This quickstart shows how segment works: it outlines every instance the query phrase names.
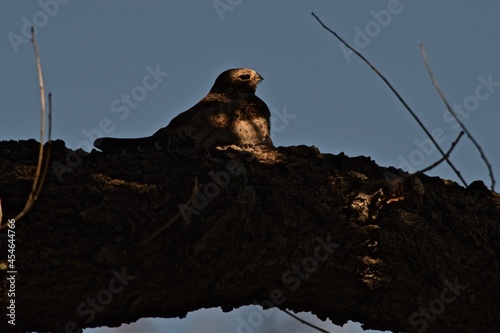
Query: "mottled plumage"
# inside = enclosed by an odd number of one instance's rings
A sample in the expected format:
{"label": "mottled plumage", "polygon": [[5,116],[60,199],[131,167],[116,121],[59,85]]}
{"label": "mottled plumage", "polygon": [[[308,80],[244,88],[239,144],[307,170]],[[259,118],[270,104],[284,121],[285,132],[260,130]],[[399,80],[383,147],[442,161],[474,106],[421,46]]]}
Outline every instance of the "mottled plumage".
{"label": "mottled plumage", "polygon": [[206,148],[225,145],[273,147],[270,135],[270,112],[267,106],[255,93],[257,85],[263,79],[255,70],[244,68],[226,70],[219,75],[207,96],[191,108],[172,119],[168,125],[149,137],[124,139],[118,138],[100,138],[95,141],[94,145],[105,152],[122,152],[126,154],[164,150],[173,152],[202,147]]}

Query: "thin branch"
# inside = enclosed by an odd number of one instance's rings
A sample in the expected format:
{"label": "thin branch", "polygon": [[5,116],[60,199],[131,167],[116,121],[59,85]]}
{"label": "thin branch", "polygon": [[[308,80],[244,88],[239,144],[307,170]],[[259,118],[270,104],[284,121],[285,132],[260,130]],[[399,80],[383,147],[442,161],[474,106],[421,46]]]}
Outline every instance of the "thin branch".
{"label": "thin branch", "polygon": [[463,178],[460,173],[451,162],[448,158],[445,157],[445,154],[433,137],[415,113],[411,109],[395,89],[383,75],[379,72],[375,66],[368,61],[365,57],[352,47],[343,39],[339,35],[324,24],[314,12],[311,12],[312,16],[320,23],[322,27],[331,33],[344,44],[348,48],[352,51],[376,72],[377,74],[386,84],[404,106],[418,124],[433,143],[460,180],[461,180],[465,187],[467,184]]}
{"label": "thin branch", "polygon": [[42,188],[47,174],[49,169],[49,165],[52,140],[51,142],[52,124],[52,93],[49,92],[48,97],[49,104],[48,121],[48,136],[47,147],[45,155],[45,163],[43,168],[43,172],[41,178],[40,183],[34,197],[34,201],[36,201],[37,200]]}
{"label": "thin branch", "polygon": [[327,331],[306,321],[297,316],[291,312],[285,309],[286,310],[282,310],[282,311],[300,322],[317,330],[324,333],[331,333]]}
{"label": "thin branch", "polygon": [[40,176],[41,169],[43,157],[44,134],[45,128],[45,119],[46,109],[45,92],[40,57],[37,45],[35,38],[35,30],[33,26],[31,29],[32,36],[31,40],[34,48],[36,64],[37,68],[38,78],[40,89],[41,116],[40,137],[40,145],[41,145],[39,153],[37,169],[34,182],[32,186],[32,195],[37,187]]}
{"label": "thin branch", "polygon": [[18,220],[22,218],[31,208],[36,199],[36,194],[39,188],[37,187],[42,185],[41,183],[39,186],[40,177],[42,170],[42,166],[44,146],[45,117],[46,105],[45,98],[45,94],[42,71],[39,53],[35,39],[34,28],[33,26],[31,29],[32,38],[31,39],[34,49],[35,56],[37,68],[38,78],[40,89],[41,115],[40,140],[40,146],[37,167],[31,191],[26,202],[25,206],[21,212],[13,220]]}
{"label": "thin branch", "polygon": [[472,142],[478,150],[481,157],[487,166],[489,173],[491,181],[491,190],[494,191],[495,181],[491,165],[488,160],[483,151],[481,147],[474,138],[451,107],[436,80],[429,63],[424,49],[424,45],[420,43],[420,48],[422,57],[432,82],[449,112],[450,112],[463,130],[467,135],[467,136]]}
{"label": "thin branch", "polygon": [[464,131],[461,131],[457,138],[452,144],[449,150],[447,151],[445,156],[441,158],[437,161],[431,165],[421,170],[416,172],[417,173],[423,173],[428,171],[434,168],[444,161],[447,157],[448,159],[452,151],[458,143],[461,138],[464,134]]}

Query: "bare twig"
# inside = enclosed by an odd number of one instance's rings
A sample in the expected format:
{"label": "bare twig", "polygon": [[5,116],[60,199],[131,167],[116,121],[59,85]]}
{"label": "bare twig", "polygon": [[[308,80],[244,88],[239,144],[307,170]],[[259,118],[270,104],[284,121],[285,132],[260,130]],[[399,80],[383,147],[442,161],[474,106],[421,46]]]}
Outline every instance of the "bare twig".
{"label": "bare twig", "polygon": [[450,112],[461,127],[468,137],[479,151],[481,157],[487,166],[489,174],[491,181],[491,189],[493,192],[495,184],[495,180],[492,169],[491,164],[490,164],[481,147],[467,129],[450,105],[440,87],[433,73],[429,63],[424,49],[424,45],[420,43],[420,48],[422,57],[432,82],[449,112]]}
{"label": "bare twig", "polygon": [[34,197],[34,201],[36,201],[37,200],[40,193],[48,171],[49,169],[49,163],[50,159],[51,147],[52,141],[51,143],[52,121],[52,93],[49,93],[48,96],[49,105],[48,120],[48,136],[47,147],[45,155],[45,161],[41,178],[40,183]]}
{"label": "bare twig", "polygon": [[352,47],[343,39],[339,35],[324,24],[314,12],[311,12],[312,16],[320,23],[322,27],[331,33],[368,65],[369,65],[371,69],[377,73],[377,74],[386,84],[404,106],[418,124],[433,143],[441,154],[445,159],[448,164],[452,169],[465,186],[467,186],[467,184],[463,178],[460,173],[451,162],[448,158],[445,157],[445,152],[441,148],[427,129],[415,113],[411,109],[408,105],[400,95],[384,76],[378,70],[375,66],[368,61],[365,57]]}
{"label": "bare twig", "polygon": [[33,26],[31,29],[32,36],[31,40],[34,48],[37,70],[40,89],[41,116],[40,137],[40,147],[38,161],[37,169],[33,185],[32,186],[32,195],[36,189],[38,182],[40,178],[43,156],[44,135],[45,129],[45,119],[46,109],[45,92],[41,64],[39,53],[35,38],[34,31],[35,31]]}
{"label": "bare twig", "polygon": [[421,173],[423,173],[430,170],[434,168],[444,161],[445,159],[449,157],[452,151],[458,143],[461,138],[464,134],[464,131],[461,131],[457,138],[452,144],[450,148],[446,153],[445,156],[441,158],[437,161],[431,165],[421,170],[416,172],[416,174]]}
{"label": "bare twig", "polygon": [[[166,222],[138,244],[140,249],[142,247],[156,237],[163,231],[171,225],[182,215],[183,212],[184,211],[180,210]],[[194,184],[194,185],[192,193],[188,200],[186,201],[185,205],[190,205],[194,199],[198,191],[198,179],[195,175]]]}
{"label": "bare twig", "polygon": [[44,146],[45,117],[46,107],[45,96],[45,92],[41,65],[40,58],[35,38],[34,31],[35,31],[33,26],[31,29],[32,38],[31,39],[34,49],[35,56],[40,90],[41,114],[40,141],[40,146],[37,167],[31,191],[29,195],[26,203],[23,209],[13,220],[18,220],[22,218],[31,208],[36,199],[36,195],[39,190],[43,184],[43,182],[39,184],[41,172],[42,172],[42,166]]}
{"label": "bare twig", "polygon": [[294,314],[290,311],[285,309],[286,310],[282,310],[282,311],[300,322],[313,328],[321,332],[328,333],[330,333],[329,332],[323,329],[308,322],[302,319]]}

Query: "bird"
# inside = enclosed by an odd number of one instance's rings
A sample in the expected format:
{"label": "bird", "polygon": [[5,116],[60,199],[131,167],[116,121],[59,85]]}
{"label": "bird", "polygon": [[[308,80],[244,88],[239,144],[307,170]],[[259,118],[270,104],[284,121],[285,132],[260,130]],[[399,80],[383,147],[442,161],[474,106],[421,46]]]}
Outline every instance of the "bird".
{"label": "bird", "polygon": [[255,147],[274,148],[270,135],[271,128],[270,120],[271,116],[268,105],[255,94],[258,83],[264,78],[254,70],[247,68],[235,68],[224,71],[218,76],[208,94],[195,105],[172,119],[167,126],[160,129],[149,137],[135,138],[113,138],[107,137],[99,138],[94,141],[94,146],[106,153],[120,153],[127,155],[159,151],[178,152],[200,148],[206,149],[221,146],[235,145],[241,147]]}

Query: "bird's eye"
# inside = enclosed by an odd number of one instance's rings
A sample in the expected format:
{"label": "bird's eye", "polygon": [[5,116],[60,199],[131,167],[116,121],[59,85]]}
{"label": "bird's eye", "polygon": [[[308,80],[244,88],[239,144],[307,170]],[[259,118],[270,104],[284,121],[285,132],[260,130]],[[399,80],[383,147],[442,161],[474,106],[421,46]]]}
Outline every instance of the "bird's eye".
{"label": "bird's eye", "polygon": [[240,79],[244,81],[248,80],[250,79],[250,75],[248,74],[243,74],[239,76]]}

